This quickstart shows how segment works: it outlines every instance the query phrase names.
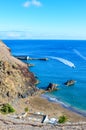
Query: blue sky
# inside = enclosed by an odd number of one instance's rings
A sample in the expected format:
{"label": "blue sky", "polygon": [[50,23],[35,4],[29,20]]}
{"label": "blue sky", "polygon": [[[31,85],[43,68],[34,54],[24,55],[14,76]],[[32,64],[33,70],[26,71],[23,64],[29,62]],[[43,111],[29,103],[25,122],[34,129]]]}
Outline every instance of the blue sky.
{"label": "blue sky", "polygon": [[86,39],[86,0],[0,0],[0,39]]}

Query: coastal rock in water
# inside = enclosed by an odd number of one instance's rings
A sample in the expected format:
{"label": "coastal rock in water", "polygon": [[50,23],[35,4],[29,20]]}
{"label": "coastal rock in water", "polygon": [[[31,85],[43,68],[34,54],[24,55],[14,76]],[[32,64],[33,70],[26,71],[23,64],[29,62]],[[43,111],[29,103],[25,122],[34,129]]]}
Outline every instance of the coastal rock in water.
{"label": "coastal rock in water", "polygon": [[39,58],[39,60],[42,60],[47,61],[49,59],[47,58]]}
{"label": "coastal rock in water", "polygon": [[34,74],[29,71],[28,68],[27,64],[26,64],[12,56],[9,49],[8,48],[1,40],[0,43],[0,102],[2,102],[2,97],[4,101],[6,99],[7,100],[9,99],[10,101],[18,97],[24,98],[25,97],[30,96],[28,95],[33,95],[37,90],[35,86],[36,81],[37,82],[34,76]]}
{"label": "coastal rock in water", "polygon": [[58,90],[57,86],[59,85],[53,83],[49,83],[48,88],[47,86],[46,91],[53,91]]}
{"label": "coastal rock in water", "polygon": [[49,59],[47,58],[29,58],[29,60],[38,60],[47,61]]}
{"label": "coastal rock in water", "polygon": [[68,80],[68,81],[63,84],[69,86],[76,84],[74,83],[77,81],[73,80]]}
{"label": "coastal rock in water", "polygon": [[14,54],[14,57],[18,58],[16,59],[25,60],[40,60],[47,61],[49,59],[47,58],[32,58],[28,56],[22,56],[24,55],[19,56],[15,56]]}

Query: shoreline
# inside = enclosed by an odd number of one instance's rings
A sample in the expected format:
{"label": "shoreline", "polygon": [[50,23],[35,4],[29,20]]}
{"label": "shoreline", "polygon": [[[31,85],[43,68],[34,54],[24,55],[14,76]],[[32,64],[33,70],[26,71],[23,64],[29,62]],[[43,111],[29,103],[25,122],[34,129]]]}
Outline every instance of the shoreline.
{"label": "shoreline", "polygon": [[[37,130],[35,129],[40,130],[45,130],[50,129],[50,130],[54,129],[52,130],[62,129],[66,130],[68,129],[72,130],[74,129],[76,130],[81,129],[85,129],[86,127],[86,118],[76,113],[70,111],[64,108],[59,104],[53,102],[49,102],[46,98],[45,100],[42,96],[41,98],[41,95],[39,91],[38,95],[31,96],[24,99],[20,99],[12,105],[14,106],[15,106],[15,107],[17,111],[18,112],[12,115],[0,115],[0,128],[3,129],[8,129],[6,128],[10,129],[12,128],[14,130],[21,130],[22,128],[22,127],[26,130]],[[40,121],[39,123],[34,121],[35,120],[30,120],[28,119],[29,115],[29,113],[31,113],[35,114],[40,112],[41,114],[43,113],[44,115],[48,115],[49,118],[54,118],[58,119],[60,116],[64,115],[68,117],[68,121],[66,123],[62,124],[58,124],[55,126],[51,124],[42,124]],[[18,119],[15,118],[16,116],[21,115],[22,112],[24,112],[24,108],[27,107],[29,108],[29,112],[27,117],[26,118]]]}
{"label": "shoreline", "polygon": [[52,117],[57,118],[58,118],[63,115],[66,115],[68,117],[69,121],[74,122],[86,121],[86,117],[83,116],[79,114],[74,112],[75,111],[70,111],[70,110],[64,107],[60,104],[55,102],[51,102],[45,98],[44,98],[40,95],[36,95],[34,96],[33,96],[29,98],[29,102],[30,106],[29,107],[32,113],[40,112],[45,114],[46,115],[47,115],[52,118]]}
{"label": "shoreline", "polygon": [[41,97],[47,100],[52,103],[55,103],[60,105],[64,108],[70,111],[80,115],[84,117],[86,117],[86,112],[82,111],[84,110],[80,110],[77,108],[75,108],[71,106],[64,103],[65,102],[60,101],[54,97],[51,96],[51,97],[48,95],[42,94]]}

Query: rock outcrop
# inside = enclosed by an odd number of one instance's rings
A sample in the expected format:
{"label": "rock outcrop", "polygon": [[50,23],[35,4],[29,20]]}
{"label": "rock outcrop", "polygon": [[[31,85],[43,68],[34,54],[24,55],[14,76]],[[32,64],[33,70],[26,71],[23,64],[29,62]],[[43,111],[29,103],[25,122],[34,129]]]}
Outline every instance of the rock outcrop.
{"label": "rock outcrop", "polygon": [[21,55],[19,56],[13,56],[17,58],[17,59],[24,60],[38,60],[47,61],[49,59],[47,58],[32,58],[28,56]]}
{"label": "rock outcrop", "polygon": [[57,86],[59,85],[53,83],[49,83],[48,88],[47,86],[46,91],[53,91],[58,90]]}
{"label": "rock outcrop", "polygon": [[3,98],[9,99],[7,98],[11,99],[10,100],[18,97],[21,98],[25,98],[26,96],[33,95],[36,91],[37,90],[35,86],[36,80],[33,74],[34,73],[31,73],[28,69],[28,68],[27,64],[26,64],[19,60],[13,57],[10,52],[11,51],[10,48],[8,48],[1,40],[0,42],[0,99]]}
{"label": "rock outcrop", "polygon": [[65,82],[64,85],[69,86],[70,86],[74,85],[76,81],[74,80],[69,80]]}

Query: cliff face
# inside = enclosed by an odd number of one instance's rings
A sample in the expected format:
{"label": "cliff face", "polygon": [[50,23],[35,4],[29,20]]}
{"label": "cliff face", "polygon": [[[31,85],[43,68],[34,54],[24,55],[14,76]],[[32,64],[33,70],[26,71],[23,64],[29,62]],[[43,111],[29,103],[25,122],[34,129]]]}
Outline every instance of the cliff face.
{"label": "cliff face", "polygon": [[28,69],[27,65],[12,56],[11,55],[10,50],[1,40],[0,43],[0,98],[10,98],[10,100],[14,98],[26,98],[24,97],[34,94],[36,92],[36,88],[35,85],[36,81],[33,74],[32,73],[28,71]]}

